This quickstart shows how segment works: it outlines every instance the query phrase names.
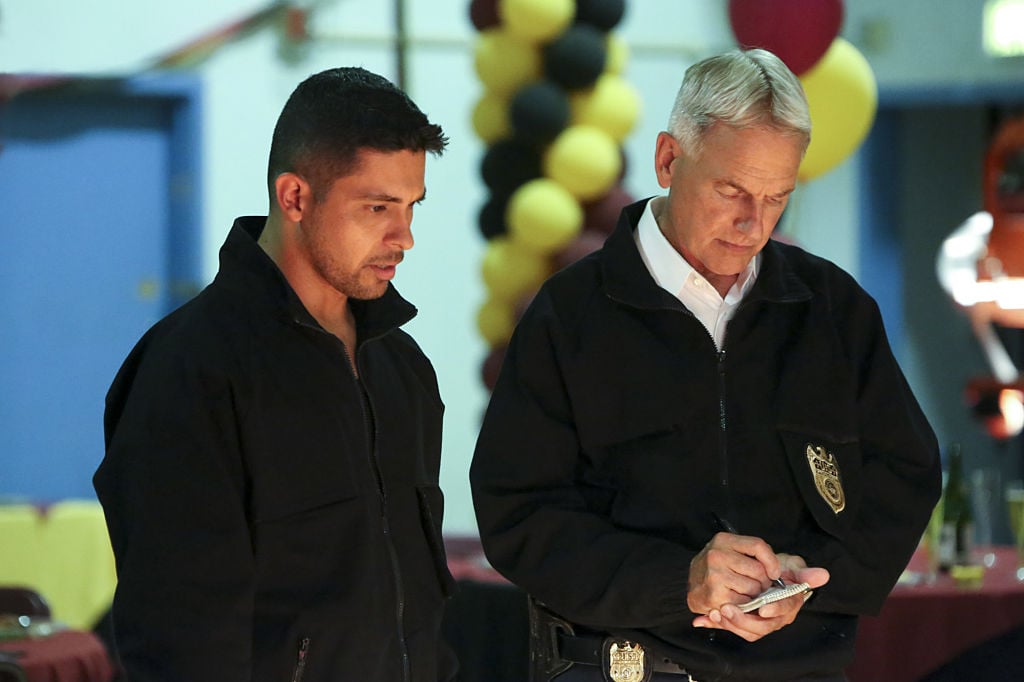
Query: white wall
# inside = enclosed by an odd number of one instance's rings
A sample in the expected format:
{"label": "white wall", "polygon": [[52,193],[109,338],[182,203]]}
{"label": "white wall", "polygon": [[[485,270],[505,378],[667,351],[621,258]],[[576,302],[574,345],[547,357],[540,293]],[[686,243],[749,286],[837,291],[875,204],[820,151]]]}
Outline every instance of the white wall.
{"label": "white wall", "polygon": [[[446,531],[453,533],[474,533],[475,525],[466,478],[479,420],[487,398],[478,374],[486,349],[475,328],[475,311],[484,294],[477,270],[484,245],[476,227],[476,214],[485,196],[478,170],[483,148],[470,126],[470,111],[481,90],[472,67],[476,33],[468,18],[469,0],[407,0],[410,37],[408,90],[424,111],[448,131],[452,143],[445,157],[427,164],[428,201],[419,209],[414,225],[416,246],[400,269],[396,286],[420,308],[420,316],[408,327],[434,361],[447,407],[442,481],[447,497]],[[282,59],[278,32],[266,28],[220,50],[196,67],[204,85],[203,149],[203,269],[208,279],[216,269],[216,252],[235,215],[266,212],[264,177],[269,141],[276,116],[292,88],[306,75],[330,66],[356,63],[395,79],[392,3],[381,0],[329,0],[314,4],[312,30],[316,38],[298,61]],[[0,71],[130,75],[146,70],[155,58],[265,6],[253,0],[179,0],[175,3],[104,0],[73,4],[60,0],[0,0]],[[662,128],[683,71],[693,60],[734,46],[723,1],[630,0],[624,22],[616,29],[632,50],[625,75],[641,93],[642,117],[625,144],[629,169],[626,186],[638,198],[659,191],[651,170],[654,137]],[[880,83],[951,77],[971,79],[978,68],[990,75],[989,64],[948,55],[949,37],[960,35],[966,17],[945,24],[933,1],[860,0],[849,4],[844,33],[853,41],[870,40]],[[787,229],[801,244],[856,272],[856,160],[852,160],[798,190],[787,218]],[[933,43],[928,60],[918,59],[920,49]]]}

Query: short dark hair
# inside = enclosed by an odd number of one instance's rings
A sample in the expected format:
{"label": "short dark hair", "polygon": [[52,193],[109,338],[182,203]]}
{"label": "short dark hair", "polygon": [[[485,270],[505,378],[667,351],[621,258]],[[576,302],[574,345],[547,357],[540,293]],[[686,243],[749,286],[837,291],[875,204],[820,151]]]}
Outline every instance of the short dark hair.
{"label": "short dark hair", "polygon": [[427,151],[440,156],[449,141],[440,126],[432,124],[406,93],[381,76],[358,67],[339,67],[314,74],[298,85],[285,104],[274,129],[268,165],[268,186],[273,198],[275,179],[284,172],[295,172],[311,184],[316,200],[322,199],[335,179],[352,172],[361,150],[390,151]]}

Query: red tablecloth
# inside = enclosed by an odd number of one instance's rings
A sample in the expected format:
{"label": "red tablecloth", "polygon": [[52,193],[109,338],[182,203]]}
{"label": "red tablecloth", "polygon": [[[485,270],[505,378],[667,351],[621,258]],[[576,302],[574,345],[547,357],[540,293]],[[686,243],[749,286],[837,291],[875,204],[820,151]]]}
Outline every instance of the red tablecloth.
{"label": "red tablecloth", "polygon": [[[914,585],[897,585],[886,601],[879,616],[861,618],[857,641],[855,662],[846,671],[851,682],[913,682],[973,647],[1024,624],[1024,583],[1016,580],[1016,552],[1010,547],[992,547],[995,564],[987,569],[982,586],[975,588],[958,587],[948,575],[940,574],[933,583],[921,583]],[[923,569],[923,557],[916,554],[909,569]]]}
{"label": "red tablecloth", "polygon": [[68,630],[45,637],[0,641],[0,650],[14,654],[19,665],[25,670],[28,682],[110,682],[113,677],[113,669],[108,655],[102,641],[91,632]]}

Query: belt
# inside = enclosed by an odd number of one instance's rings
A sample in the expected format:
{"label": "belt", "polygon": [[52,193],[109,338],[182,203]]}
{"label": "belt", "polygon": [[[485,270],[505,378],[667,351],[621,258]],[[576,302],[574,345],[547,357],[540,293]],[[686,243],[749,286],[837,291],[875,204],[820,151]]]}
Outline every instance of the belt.
{"label": "belt", "polygon": [[578,635],[559,632],[557,636],[559,655],[563,660],[578,664],[598,666],[604,668],[609,665],[609,659],[613,656],[612,647],[617,647],[619,651],[623,645],[631,646],[630,653],[638,651],[645,657],[652,658],[646,666],[650,672],[684,676],[690,682],[697,682],[685,669],[670,660],[653,656],[639,644],[632,645],[613,638],[596,635]]}

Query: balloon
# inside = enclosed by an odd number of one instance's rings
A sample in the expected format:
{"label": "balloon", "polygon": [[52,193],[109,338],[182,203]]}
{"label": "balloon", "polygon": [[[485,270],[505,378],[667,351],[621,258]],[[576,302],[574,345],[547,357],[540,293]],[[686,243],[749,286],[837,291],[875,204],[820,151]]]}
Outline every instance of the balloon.
{"label": "balloon", "polygon": [[569,244],[555,255],[554,260],[555,268],[560,269],[601,248],[607,238],[606,234],[593,230],[585,229]]}
{"label": "balloon", "polygon": [[617,179],[621,168],[621,156],[619,147],[607,133],[595,127],[586,125],[575,125],[567,128],[552,142],[543,159],[544,174],[564,187],[575,197],[582,201],[595,199],[608,190]]}
{"label": "balloon", "polygon": [[625,11],[625,0],[577,0],[576,19],[577,23],[586,23],[602,31],[606,32],[615,27],[621,20]]}
{"label": "balloon", "polygon": [[629,48],[627,43],[615,33],[609,33],[606,37],[605,43],[606,55],[606,60],[605,73],[614,74],[618,75],[623,73],[629,57]]}
{"label": "balloon", "polygon": [[539,287],[549,273],[550,265],[545,257],[505,237],[496,237],[488,242],[481,265],[481,272],[483,280],[492,297],[512,303],[523,294]]}
{"label": "balloon", "polygon": [[500,372],[506,351],[507,345],[502,344],[494,347],[490,350],[481,367],[481,377],[484,384],[488,390],[493,390]]}
{"label": "balloon", "polygon": [[506,214],[509,233],[514,241],[542,254],[549,254],[562,248],[577,236],[582,227],[583,211],[576,199],[559,183],[547,178],[539,178],[528,182],[511,194]]}
{"label": "balloon", "polygon": [[472,0],[469,10],[471,22],[478,31],[482,31],[500,24],[500,19],[497,8],[497,0]]}
{"label": "balloon", "polygon": [[490,298],[478,309],[476,319],[478,329],[486,342],[492,347],[506,344],[510,337],[515,325],[512,305],[506,301]]}
{"label": "balloon", "polygon": [[542,63],[540,51],[532,45],[502,29],[492,28],[481,33],[475,45],[474,64],[477,75],[490,92],[503,95],[509,95],[525,84],[538,78],[540,74]]}
{"label": "balloon", "polygon": [[507,233],[507,227],[505,216],[509,195],[505,193],[491,195],[481,208],[478,217],[478,226],[483,237],[489,240]]}
{"label": "balloon", "polygon": [[638,92],[621,76],[606,73],[600,76],[592,88],[579,91],[570,95],[571,120],[575,124],[591,125],[607,133],[617,142],[621,142],[632,129],[639,115],[640,103]]}
{"label": "balloon", "polygon": [[540,145],[548,143],[564,129],[569,120],[570,110],[567,94],[554,83],[542,80],[526,86],[517,91],[512,99],[509,114],[515,135],[524,141]]}
{"label": "balloon", "polygon": [[624,189],[621,184],[616,184],[605,194],[592,202],[584,204],[584,230],[597,232],[607,236],[613,232],[618,222],[622,208],[634,202],[635,198]]}
{"label": "balloon", "polygon": [[477,100],[472,113],[472,123],[474,131],[485,143],[491,143],[508,136],[511,130],[508,112],[508,103],[505,98],[490,92],[486,92]]}
{"label": "balloon", "polygon": [[485,183],[492,191],[509,193],[524,183],[541,175],[541,165],[540,154],[532,145],[513,139],[504,139],[494,144],[485,152],[481,164],[481,174]]}
{"label": "balloon", "polygon": [[837,38],[819,63],[800,78],[808,100],[812,122],[812,139],[799,170],[799,180],[808,181],[830,170],[841,162],[859,146],[869,131],[877,109],[877,85],[871,67],[858,49],[843,38]]}
{"label": "balloon", "polygon": [[729,0],[728,9],[731,27],[738,43],[745,48],[759,47],[775,53],[796,75],[801,75],[815,65],[823,56],[839,33],[843,17],[843,0]]}
{"label": "balloon", "polygon": [[543,69],[546,77],[568,89],[577,89],[591,86],[604,70],[606,62],[605,36],[598,29],[586,24],[579,24],[573,26],[543,47]]}
{"label": "balloon", "polygon": [[541,42],[546,41],[559,34],[572,22],[575,12],[575,0],[498,0],[498,12],[505,26],[515,35],[532,42]]}

